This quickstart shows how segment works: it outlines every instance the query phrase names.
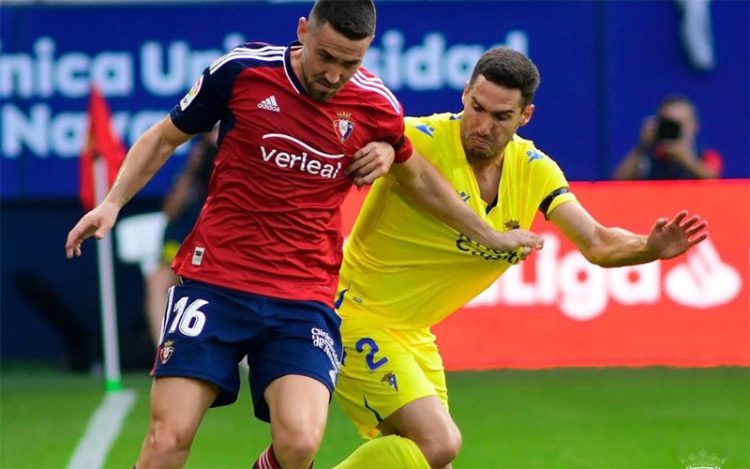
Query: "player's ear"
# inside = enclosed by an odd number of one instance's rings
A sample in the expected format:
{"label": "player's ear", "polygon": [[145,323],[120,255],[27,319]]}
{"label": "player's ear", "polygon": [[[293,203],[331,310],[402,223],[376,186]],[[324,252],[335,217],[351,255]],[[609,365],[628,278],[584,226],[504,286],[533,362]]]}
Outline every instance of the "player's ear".
{"label": "player's ear", "polygon": [[520,121],[519,126],[525,126],[530,121],[532,116],[535,109],[535,106],[532,104],[528,104],[524,109],[521,114],[521,118]]}
{"label": "player's ear", "polygon": [[304,17],[300,17],[298,21],[297,34],[297,38],[300,43],[304,44],[308,31],[308,25],[307,21]]}
{"label": "player's ear", "polygon": [[467,82],[464,87],[462,94],[461,100],[464,107],[468,106],[469,100],[469,98],[470,84]]}

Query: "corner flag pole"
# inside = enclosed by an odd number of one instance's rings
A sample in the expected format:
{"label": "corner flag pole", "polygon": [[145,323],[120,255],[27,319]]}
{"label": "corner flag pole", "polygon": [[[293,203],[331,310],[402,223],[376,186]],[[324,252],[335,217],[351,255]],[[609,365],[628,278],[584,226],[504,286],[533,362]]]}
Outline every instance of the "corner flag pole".
{"label": "corner flag pole", "polygon": [[[122,390],[122,383],[120,365],[115,294],[113,254],[112,245],[112,232],[97,242],[97,255],[99,278],[99,287],[102,322],[102,336],[104,356],[105,390],[109,392]],[[107,160],[101,156],[94,159],[93,164],[94,194],[97,205],[103,201],[108,191],[107,170]]]}

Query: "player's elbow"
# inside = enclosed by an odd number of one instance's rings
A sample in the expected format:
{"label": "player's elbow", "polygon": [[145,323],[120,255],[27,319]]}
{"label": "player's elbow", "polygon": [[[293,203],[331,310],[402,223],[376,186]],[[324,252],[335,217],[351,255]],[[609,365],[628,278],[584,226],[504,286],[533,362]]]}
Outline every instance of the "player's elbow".
{"label": "player's elbow", "polygon": [[602,267],[612,267],[611,260],[611,256],[607,255],[604,249],[599,246],[588,246],[590,247],[580,248],[581,252],[588,262],[594,265]]}

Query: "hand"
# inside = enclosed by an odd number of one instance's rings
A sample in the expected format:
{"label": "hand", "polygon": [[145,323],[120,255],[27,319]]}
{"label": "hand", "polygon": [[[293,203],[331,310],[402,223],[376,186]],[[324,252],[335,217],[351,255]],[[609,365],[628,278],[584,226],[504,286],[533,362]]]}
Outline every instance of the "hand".
{"label": "hand", "polygon": [[544,239],[540,236],[530,231],[519,229],[514,229],[506,232],[496,232],[496,235],[488,247],[505,252],[511,252],[520,249],[519,256],[522,260],[529,256],[533,250],[542,250],[544,243]]}
{"label": "hand", "polygon": [[689,142],[678,140],[675,141],[661,141],[661,147],[662,149],[672,161],[684,167],[689,167],[694,162],[698,160],[694,153]]}
{"label": "hand", "polygon": [[66,251],[66,256],[68,259],[81,256],[81,245],[83,241],[93,235],[97,239],[101,239],[110,231],[116,220],[120,209],[117,205],[105,201],[82,217],[81,219],[69,233],[67,239],[65,247]]}
{"label": "hand", "polygon": [[647,247],[657,259],[669,259],[682,254],[695,245],[706,239],[708,236],[706,229],[708,223],[696,214],[685,220],[688,211],[681,211],[670,221],[666,218],[662,218],[658,219],[652,228],[647,238]]}
{"label": "hand", "polygon": [[345,173],[348,176],[353,176],[355,185],[359,187],[373,183],[378,178],[388,173],[395,157],[395,152],[393,148],[390,144],[383,142],[370,142],[353,155],[354,161],[346,168]]}

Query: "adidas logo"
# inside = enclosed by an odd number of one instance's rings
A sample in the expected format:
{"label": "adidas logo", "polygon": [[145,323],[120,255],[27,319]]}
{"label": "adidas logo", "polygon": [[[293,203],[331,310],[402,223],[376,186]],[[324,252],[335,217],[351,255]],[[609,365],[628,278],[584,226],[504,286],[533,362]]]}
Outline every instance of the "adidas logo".
{"label": "adidas logo", "polygon": [[268,110],[275,112],[280,112],[280,108],[277,103],[275,96],[272,95],[258,103],[257,106],[258,108]]}

